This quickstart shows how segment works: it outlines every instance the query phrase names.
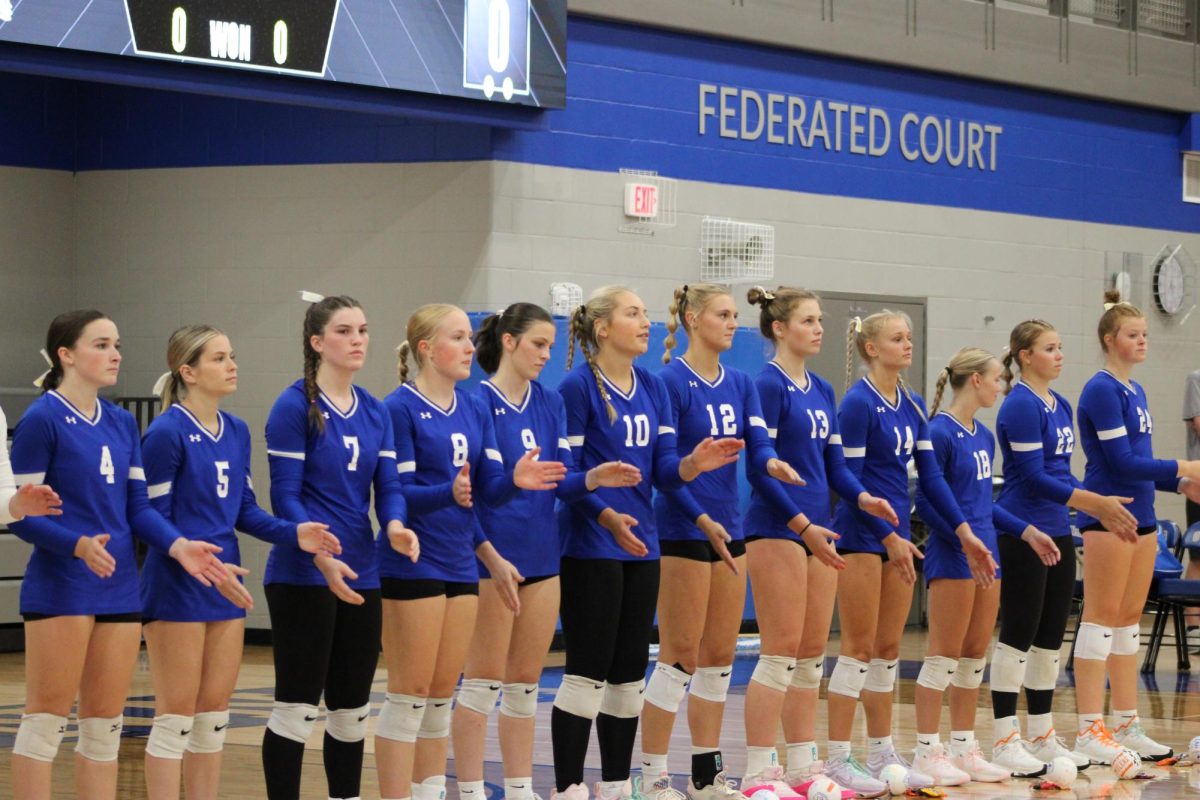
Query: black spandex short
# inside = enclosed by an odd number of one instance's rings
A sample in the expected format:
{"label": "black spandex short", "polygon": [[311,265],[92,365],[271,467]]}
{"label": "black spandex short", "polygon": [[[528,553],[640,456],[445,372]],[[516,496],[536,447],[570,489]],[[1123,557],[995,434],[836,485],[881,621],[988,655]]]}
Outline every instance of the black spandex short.
{"label": "black spandex short", "polygon": [[[721,557],[717,554],[711,543],[707,541],[691,540],[660,540],[660,551],[662,557],[674,557],[709,563],[716,563],[721,561]],[[745,540],[734,540],[726,544],[730,554],[735,558],[745,555],[746,549]]]}
{"label": "black spandex short", "polygon": [[[142,623],[142,616],[140,612],[129,612],[128,613],[102,614],[94,615],[95,622],[98,624],[109,623]],[[47,614],[31,612],[29,613],[22,613],[22,617],[25,622],[30,622],[70,615],[54,614]]]}
{"label": "black spandex short", "polygon": [[789,541],[801,547],[809,557],[813,554],[810,549],[803,541],[788,537],[765,536],[757,535],[747,535],[744,540],[747,544],[751,542],[760,541]]}
{"label": "black spandex short", "polygon": [[843,549],[839,548],[838,553],[843,556],[847,555],[858,554],[870,555],[878,557],[882,560],[883,563],[888,563],[889,559],[889,555],[885,552],[864,551]]}
{"label": "black spandex short", "polygon": [[401,579],[382,577],[381,582],[382,599],[393,600],[412,600],[443,596],[450,598],[467,595],[479,595],[479,582],[457,582],[432,579]]}
{"label": "black spandex short", "polygon": [[[1139,537],[1157,533],[1157,526],[1141,526],[1136,530]],[[1094,531],[1106,531],[1102,524],[1097,522],[1086,526],[1081,529],[1081,532]]]}

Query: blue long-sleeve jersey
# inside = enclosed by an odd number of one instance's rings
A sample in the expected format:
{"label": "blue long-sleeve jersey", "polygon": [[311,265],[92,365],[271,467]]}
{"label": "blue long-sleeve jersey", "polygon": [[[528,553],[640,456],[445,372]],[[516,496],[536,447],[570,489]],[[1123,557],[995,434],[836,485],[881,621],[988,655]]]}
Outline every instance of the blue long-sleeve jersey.
{"label": "blue long-sleeve jersey", "polygon": [[[143,454],[150,504],[191,538],[218,544],[223,550],[216,556],[226,563],[241,564],[237,528],[272,544],[296,541],[296,524],[271,517],[258,506],[251,480],[251,439],[245,422],[224,412],[218,412],[218,431],[214,434],[183,406],[175,403],[151,423],[143,440]],[[141,589],[144,616],[150,619],[174,621],[211,621],[240,618],[246,614],[223,597],[215,587],[206,587],[190,577],[178,562],[158,550],[150,550],[143,565]]]}
{"label": "blue long-sleeve jersey", "polygon": [[[993,553],[997,553],[997,531],[1019,537],[1028,524],[993,502],[992,466],[995,450],[995,442],[992,432],[978,420],[973,420],[973,428],[966,427],[950,413],[944,411],[935,415],[928,423],[934,456],[947,484],[975,534]],[[919,486],[916,498],[916,509],[930,529],[923,566],[927,581],[939,578],[970,578],[971,574],[954,526],[948,524]]]}
{"label": "blue long-sleeve jersey", "polygon": [[[801,511],[813,524],[828,527],[832,524],[831,490],[855,505],[864,488],[847,466],[844,456],[835,393],[828,381],[808,371],[802,381],[794,380],[778,363],[771,361],[766,364],[756,381],[768,434],[781,458],[792,466],[806,482],[804,487],[782,484],[762,474],[748,474],[753,491],[747,518],[747,533],[756,537],[801,539],[786,526]],[[781,503],[763,489],[773,493],[776,489],[787,497],[788,505]],[[863,522],[873,528],[887,525],[880,520]]]}
{"label": "blue long-sleeve jersey", "polygon": [[[652,486],[662,491],[677,489],[684,483],[680,477],[677,438],[667,391],[661,379],[634,364],[632,386],[627,395],[600,373],[618,417],[611,424],[593,372],[587,363],[581,363],[565,376],[559,387],[567,411],[567,431],[576,464],[583,470],[611,461],[623,461],[639,468],[644,479],[636,486],[627,488],[600,487],[593,494],[603,506],[634,517],[640,523],[632,530],[647,546],[646,560],[659,558],[659,544],[652,504]],[[562,505],[559,516],[564,556],[583,559],[639,560],[617,545],[610,532],[598,523],[591,507],[575,503]]]}
{"label": "blue long-sleeve jersey", "polygon": [[[561,396],[536,382],[531,382],[524,400],[518,405],[511,403],[491,382],[483,381],[478,393],[494,424],[496,441],[509,482],[515,465],[529,450],[541,447],[541,458],[548,460],[557,459],[569,469],[568,475],[554,491],[519,490],[507,501],[495,506],[484,502],[476,506],[484,530],[494,547],[527,578],[558,574],[561,548],[556,512],[556,498],[565,502],[579,502],[592,509],[593,518],[604,509],[586,489],[586,472],[574,469],[574,461],[567,435],[566,413]],[[481,561],[478,565],[480,577],[488,574]]]}
{"label": "blue long-sleeve jersey", "polygon": [[[1080,440],[1087,458],[1083,487],[1098,494],[1132,497],[1134,502],[1126,507],[1136,519],[1139,527],[1151,527],[1158,523],[1153,503],[1155,490],[1178,491],[1177,461],[1154,459],[1152,447],[1153,422],[1144,389],[1136,382],[1124,383],[1106,370],[1101,370],[1085,384],[1079,403]],[[1099,521],[1080,511],[1077,520],[1081,528]]]}
{"label": "blue long-sleeve jersey", "polygon": [[[922,399],[899,386],[895,403],[884,396],[866,376],[847,390],[839,410],[843,450],[849,468],[861,481],[867,491],[888,501],[900,519],[895,532],[910,540],[911,502],[908,485],[908,462],[915,461],[920,486],[942,518],[956,527],[966,519],[946,484],[934,455]],[[835,512],[834,528],[842,537],[838,544],[839,549],[858,552],[885,552],[881,540],[891,532],[890,526],[865,525],[862,513],[844,498]]]}
{"label": "blue long-sleeve jersey", "polygon": [[[50,483],[63,499],[62,516],[28,517],[10,526],[19,537],[35,545],[20,590],[20,612],[53,615],[135,614],[142,611],[133,539],[134,535],[164,554],[181,533],[149,505],[137,423],[131,414],[106,400],[98,399],[93,417],[88,417],[56,391],[51,391],[34,401],[20,420],[14,434],[12,463],[17,485]],[[115,573],[108,578],[97,577],[73,551],[80,536],[111,535],[106,548],[116,561]]]}
{"label": "blue long-sleeve jersey", "polygon": [[[353,386],[354,401],[349,409],[342,411],[322,392],[316,401],[326,424],[323,433],[310,424],[302,379],[285,389],[271,410],[266,427],[273,510],[276,516],[294,523],[310,521],[326,523],[342,544],[340,559],[360,576],[346,583],[354,589],[378,589],[380,584],[374,533],[369,514],[374,488],[376,516],[384,529],[390,521],[406,521],[408,513],[397,473],[391,418],[382,403],[359,386]],[[325,586],[325,579],[313,563],[313,556],[300,550],[294,542],[278,543],[271,549],[263,582]]]}
{"label": "blue long-sleeve jersey", "polygon": [[[719,365],[718,376],[711,383],[694,371],[684,358],[676,358],[659,374],[666,386],[677,428],[678,455],[685,457],[705,438],[740,438],[746,442],[746,473],[750,480],[758,480],[774,502],[793,511],[792,516],[799,512],[779,483],[765,474],[768,461],[776,456],[754,384],[745,373]],[[689,484],[673,491],[659,492],[654,502],[659,535],[662,540],[707,540],[694,522],[704,512],[723,525],[734,541],[744,539],[744,532],[738,492],[737,463],[698,476]]]}
{"label": "blue long-sleeve jersey", "polygon": [[385,535],[379,538],[379,552],[382,574],[390,578],[439,580],[472,583],[480,579],[474,550],[488,539],[474,510],[457,505],[453,497],[453,482],[464,465],[470,465],[473,504],[488,503],[498,505],[514,497],[516,491],[496,443],[491,409],[478,397],[456,388],[450,408],[443,408],[423,395],[412,382],[399,386],[384,401],[392,418],[400,478],[411,515],[410,526],[421,540],[421,555],[417,564],[392,549]]}
{"label": "blue long-sleeve jersey", "polygon": [[1065,398],[1051,389],[1051,403],[1047,402],[1024,382],[1018,382],[1002,403],[997,417],[997,431],[1003,462],[1004,483],[996,504],[1025,518],[1034,526],[1051,536],[1058,537],[1070,535],[1069,513],[1066,503],[1080,483],[1071,472],[1071,458],[1075,445],[1075,438],[1072,408]]}

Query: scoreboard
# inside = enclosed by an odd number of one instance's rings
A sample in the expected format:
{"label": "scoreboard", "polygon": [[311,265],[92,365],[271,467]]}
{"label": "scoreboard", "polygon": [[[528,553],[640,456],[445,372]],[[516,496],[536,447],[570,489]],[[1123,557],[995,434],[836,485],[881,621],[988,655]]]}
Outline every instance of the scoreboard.
{"label": "scoreboard", "polygon": [[563,107],[565,98],[566,0],[0,0],[0,41],[111,54],[131,58],[149,58],[228,69],[249,70],[323,80],[546,107]]}

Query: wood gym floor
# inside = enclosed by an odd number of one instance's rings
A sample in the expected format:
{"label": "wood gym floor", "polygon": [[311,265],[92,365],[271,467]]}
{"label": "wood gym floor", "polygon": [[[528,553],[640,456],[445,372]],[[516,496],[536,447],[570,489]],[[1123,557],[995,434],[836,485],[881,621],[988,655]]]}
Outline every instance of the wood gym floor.
{"label": "wood gym floor", "polygon": [[[272,702],[273,671],[268,647],[248,647],[232,707],[232,719],[226,747],[221,797],[254,798],[265,796],[259,747]],[[1200,678],[1193,658],[1193,673],[1175,673],[1174,649],[1165,646],[1155,676],[1142,676],[1140,707],[1144,726],[1152,737],[1179,749],[1200,732]],[[1093,768],[1082,774],[1070,791],[1047,794],[1047,800],[1083,800],[1087,798],[1122,798],[1150,800],[1200,797],[1200,767],[1149,768],[1154,779],[1118,782],[1107,769]],[[125,713],[125,738],[121,747],[120,797],[125,800],[145,797],[141,762],[154,707],[144,653]],[[10,796],[9,759],[23,699],[23,659],[20,653],[0,655],[0,797]],[[925,632],[908,632],[902,650],[895,729],[898,747],[907,754],[914,744],[913,686],[924,650]],[[737,658],[722,744],[730,776],[740,776],[744,763],[744,739],[741,732],[745,688],[754,664],[754,655],[745,654]],[[548,800],[553,782],[549,738],[549,717],[554,691],[561,677],[561,654],[551,654],[540,692],[534,781],[537,792]],[[305,763],[304,799],[326,799],[319,732],[311,738]],[[1029,797],[1031,782],[1015,780],[989,787],[977,784],[947,791],[948,797],[996,798]],[[689,752],[685,709],[681,711],[672,746],[671,765],[677,789],[685,786]],[[54,798],[71,798],[71,755],[74,739],[72,727],[60,750]],[[499,800],[503,793],[499,751],[494,726],[488,740],[486,775],[491,798]],[[1070,673],[1063,671],[1055,705],[1059,728],[1069,728],[1074,716],[1074,694]],[[368,736],[362,797],[378,798],[372,741]],[[976,728],[982,742],[989,739],[991,719],[985,690]],[[386,687],[383,669],[377,672],[373,702],[376,715]],[[856,728],[856,746],[865,748],[861,711]],[[448,765],[450,800],[457,798],[453,787],[454,761]],[[598,754],[593,752],[588,765],[597,767],[588,780],[598,779]],[[817,730],[824,730],[823,705]],[[836,654],[836,641],[827,652]]]}

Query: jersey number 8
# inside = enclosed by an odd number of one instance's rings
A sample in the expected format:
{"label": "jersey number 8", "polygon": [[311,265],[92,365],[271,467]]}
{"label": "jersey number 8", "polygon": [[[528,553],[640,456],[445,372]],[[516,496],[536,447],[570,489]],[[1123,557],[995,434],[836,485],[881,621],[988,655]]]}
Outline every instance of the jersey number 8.
{"label": "jersey number 8", "polygon": [[457,467],[461,467],[468,462],[469,449],[467,437],[461,433],[452,433],[450,437],[453,450],[452,461],[453,466]]}

